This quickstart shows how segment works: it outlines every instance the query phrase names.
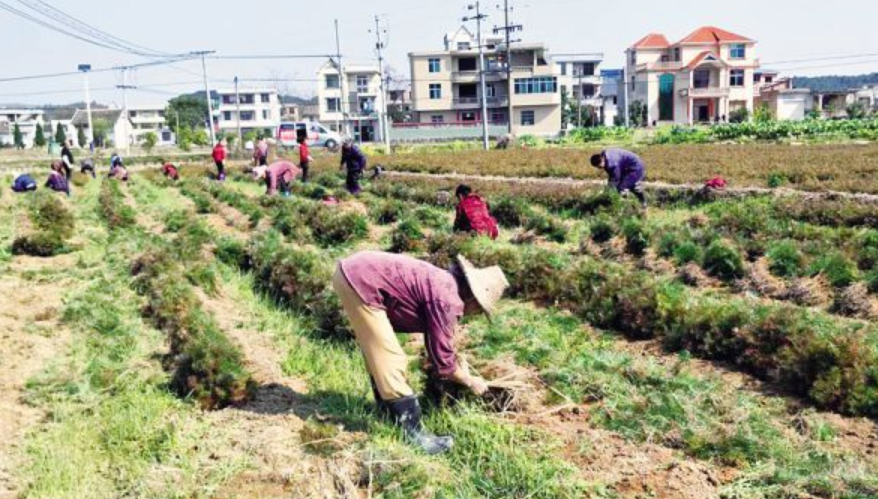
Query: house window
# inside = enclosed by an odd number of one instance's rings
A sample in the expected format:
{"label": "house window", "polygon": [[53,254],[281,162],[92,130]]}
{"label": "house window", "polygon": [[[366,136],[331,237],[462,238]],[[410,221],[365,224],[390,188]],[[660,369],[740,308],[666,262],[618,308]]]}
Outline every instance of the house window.
{"label": "house window", "polygon": [[431,100],[438,100],[442,98],[442,93],[441,84],[429,84],[429,95]]}
{"label": "house window", "polygon": [[693,88],[708,88],[710,85],[710,70],[696,70],[693,74]]}
{"label": "house window", "polygon": [[675,47],[673,52],[674,54],[674,62],[681,62],[681,50],[679,47]]}
{"label": "house window", "polygon": [[360,93],[364,93],[368,92],[369,88],[369,80],[368,76],[364,75],[357,75],[357,91]]}
{"label": "house window", "polygon": [[538,77],[536,78],[521,78],[515,80],[515,94],[544,94],[557,93],[557,79],[554,77]]}
{"label": "house window", "polygon": [[636,51],[632,50],[629,54],[630,58],[630,65],[636,65],[637,60]]}
{"label": "house window", "polygon": [[468,42],[458,42],[457,46],[457,50],[460,51],[467,51],[471,49],[471,44]]}
{"label": "house window", "polygon": [[235,96],[233,95],[224,95],[222,98],[223,103],[226,104],[235,104]]}
{"label": "house window", "polygon": [[326,89],[336,89],[340,88],[340,81],[338,75],[326,75],[325,78]]}
{"label": "house window", "polygon": [[765,79],[765,83],[768,84],[769,84],[773,82],[774,78],[770,76],[766,76]]}
{"label": "house window", "polygon": [[730,87],[744,87],[745,71],[740,69],[735,69],[730,71]]}
{"label": "house window", "polygon": [[525,110],[521,112],[521,126],[535,126],[535,111],[531,110]]}
{"label": "house window", "polygon": [[431,123],[436,124],[440,124],[444,123],[444,116],[440,115],[432,115],[431,118]]}
{"label": "house window", "polygon": [[326,108],[328,112],[340,112],[340,98],[326,98]]}
{"label": "house window", "polygon": [[496,89],[495,84],[491,83],[492,84],[486,84],[486,95],[488,98],[492,98],[496,97]]}
{"label": "house window", "polygon": [[270,118],[270,111],[268,110],[263,110],[262,113],[262,119],[265,120],[269,120]]}
{"label": "house window", "polygon": [[584,84],[581,90],[582,92],[582,97],[587,98],[593,98],[596,94],[596,86],[592,84]]}
{"label": "house window", "polygon": [[745,44],[732,44],[730,51],[730,58],[739,60],[746,58],[746,48]]}
{"label": "house window", "polygon": [[429,68],[429,73],[439,73],[441,70],[441,63],[440,59],[436,58],[432,58],[428,60]]}
{"label": "house window", "polygon": [[461,121],[464,122],[473,122],[477,121],[477,113],[473,111],[467,111],[469,112],[465,112],[461,113]]}
{"label": "house window", "polygon": [[270,95],[266,93],[262,93],[260,97],[261,97],[261,102],[264,103],[269,103],[270,101]]}
{"label": "house window", "polygon": [[241,119],[241,121],[254,121],[255,117],[254,112],[250,111],[242,111],[240,115]]}
{"label": "house window", "polygon": [[233,119],[232,116],[232,112],[228,111],[224,111],[226,112],[223,112],[223,120],[227,121],[231,121]]}
{"label": "house window", "polygon": [[630,81],[631,79],[631,88],[632,92],[635,91],[636,91],[636,78],[635,76],[631,76]]}
{"label": "house window", "polygon": [[477,59],[469,57],[467,58],[463,58],[459,59],[458,64],[458,69],[460,72],[473,71],[477,71]]}
{"label": "house window", "polygon": [[507,121],[505,112],[500,110],[491,110],[490,122],[496,124],[506,124]]}
{"label": "house window", "polygon": [[562,62],[560,63],[559,63],[561,75],[563,76],[567,76],[567,63],[563,62]]}
{"label": "house window", "polygon": [[241,104],[253,104],[255,101],[255,96],[252,94],[243,94],[245,95],[241,95]]}

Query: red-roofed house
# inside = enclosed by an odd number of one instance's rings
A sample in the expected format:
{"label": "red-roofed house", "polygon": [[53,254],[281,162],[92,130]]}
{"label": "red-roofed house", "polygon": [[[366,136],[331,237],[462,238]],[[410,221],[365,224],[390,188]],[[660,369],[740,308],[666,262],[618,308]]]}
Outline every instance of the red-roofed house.
{"label": "red-roofed house", "polygon": [[630,102],[639,101],[645,104],[647,123],[664,123],[687,124],[725,120],[738,109],[745,108],[752,113],[754,104],[754,73],[759,67],[759,61],[755,56],[755,40],[718,28],[709,26],[700,28],[676,43],[671,44],[663,34],[650,33],[627,49],[626,75]]}

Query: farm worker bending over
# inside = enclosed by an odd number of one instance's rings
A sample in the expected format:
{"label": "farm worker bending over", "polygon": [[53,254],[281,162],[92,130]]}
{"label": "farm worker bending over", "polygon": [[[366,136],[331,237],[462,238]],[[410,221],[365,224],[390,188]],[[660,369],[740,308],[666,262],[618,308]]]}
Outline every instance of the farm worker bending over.
{"label": "farm worker bending over", "polygon": [[457,359],[453,340],[461,316],[478,313],[493,314],[498,301],[509,284],[501,268],[477,269],[461,255],[448,271],[408,256],[366,251],[342,260],[337,267],[332,283],[351,322],[357,342],[363,353],[380,413],[393,417],[394,423],[400,426],[409,440],[429,454],[445,452],[454,444],[451,436],[438,437],[424,430],[421,421],[421,411],[417,396],[406,380],[408,360],[394,333],[424,333],[427,356],[440,377],[467,387],[480,396],[489,389],[483,379],[470,375]]}
{"label": "farm worker bending over", "polygon": [[173,164],[169,163],[165,163],[162,168],[162,174],[166,177],[171,179],[175,181],[179,180],[179,173],[177,169]]}
{"label": "farm worker bending over", "polygon": [[70,148],[72,147],[72,141],[65,141],[65,142],[61,151],[61,159],[63,163],[64,167],[65,176],[68,180],[71,178],[73,165],[74,165],[74,158]]}
{"label": "farm worker bending over", "polygon": [[12,191],[19,193],[28,192],[37,190],[37,184],[35,180],[31,175],[27,174],[22,174],[15,177],[12,186]]}
{"label": "farm worker bending over", "polygon": [[358,194],[362,191],[359,182],[367,165],[367,158],[358,147],[354,144],[352,139],[348,138],[343,142],[341,161],[341,168],[346,169],[347,174],[346,183],[347,190],[352,194]]}
{"label": "farm worker bending over", "polygon": [[290,187],[292,183],[301,172],[293,163],[286,161],[278,161],[267,167],[257,167],[254,171],[254,176],[258,179],[265,179],[267,190],[266,195],[271,196],[276,194],[279,189],[284,196],[289,195],[290,191]]}
{"label": "farm worker bending over", "polygon": [[308,174],[310,163],[314,160],[310,153],[306,138],[300,136],[297,140],[299,147],[300,164],[299,166],[302,171],[302,181],[307,184],[308,178]]}
{"label": "farm worker bending over", "polygon": [[62,192],[70,196],[70,191],[69,184],[65,175],[64,174],[64,163],[61,161],[54,161],[51,166],[52,170],[44,186],[56,192]]}
{"label": "farm worker bending over", "polygon": [[225,174],[225,169],[224,162],[227,156],[226,147],[226,139],[220,139],[215,146],[212,153],[212,157],[215,162],[217,170],[217,180],[224,181],[226,177]]}
{"label": "farm worker bending over", "polygon": [[123,162],[121,157],[117,153],[113,153],[110,160],[111,164],[110,171],[111,169],[111,174],[112,176],[112,172],[115,168],[123,166]]}
{"label": "farm worker bending over", "polygon": [[629,192],[633,193],[645,208],[646,206],[646,199],[642,189],[642,183],[645,178],[646,168],[641,158],[632,152],[621,149],[611,148],[591,157],[591,165],[607,172],[609,179],[609,186],[618,190],[623,196],[627,196]]}
{"label": "farm worker bending over", "polygon": [[95,168],[93,160],[89,159],[86,159],[81,162],[80,169],[82,174],[91,174],[92,178],[96,178]]}
{"label": "farm worker bending over", "polygon": [[474,232],[480,235],[488,236],[492,239],[496,239],[499,234],[496,220],[489,214],[489,207],[485,200],[479,195],[472,193],[472,189],[466,185],[459,185],[455,193],[458,200],[458,204],[456,212],[456,216],[453,228],[455,232]]}

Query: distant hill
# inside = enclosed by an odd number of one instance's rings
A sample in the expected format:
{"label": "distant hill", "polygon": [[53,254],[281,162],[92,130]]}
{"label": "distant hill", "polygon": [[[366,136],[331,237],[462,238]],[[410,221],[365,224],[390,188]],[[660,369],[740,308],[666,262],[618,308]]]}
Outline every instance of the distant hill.
{"label": "distant hill", "polygon": [[878,73],[872,73],[870,74],[847,76],[830,76],[808,77],[794,77],[794,84],[795,88],[806,88],[816,92],[824,92],[841,91],[861,88],[867,85],[878,85]]}

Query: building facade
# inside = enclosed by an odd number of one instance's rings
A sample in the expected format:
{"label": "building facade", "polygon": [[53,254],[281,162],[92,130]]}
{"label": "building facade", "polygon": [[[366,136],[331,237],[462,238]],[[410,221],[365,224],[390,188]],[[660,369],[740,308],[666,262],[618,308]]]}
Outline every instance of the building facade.
{"label": "building facade", "polygon": [[53,134],[52,130],[48,130],[43,119],[44,111],[39,109],[11,109],[0,109],[0,145],[10,146],[14,146],[14,132],[16,124],[22,136],[22,141],[25,148],[33,148],[36,134],[37,125],[43,128],[43,133],[47,142],[51,140]]}
{"label": "building facade", "polygon": [[379,113],[386,108],[386,98],[381,95],[381,78],[378,66],[360,65],[345,66],[341,72],[335,62],[328,62],[318,70],[318,88],[319,122],[334,131],[348,134],[358,142],[380,141]]}
{"label": "building facade", "polygon": [[128,111],[129,117],[132,124],[133,134],[133,143],[142,143],[148,133],[153,133],[157,139],[157,144],[162,146],[175,144],[175,137],[167,122],[164,107],[154,106],[131,106]]}
{"label": "building facade", "polygon": [[485,63],[487,116],[482,116],[478,45],[478,39],[465,27],[445,36],[445,50],[409,53],[412,79],[412,96],[414,120],[419,123],[440,126],[452,125],[475,126],[486,120],[493,126],[505,126],[511,121],[513,134],[556,135],[561,131],[561,95],[556,67],[552,64],[545,45],[538,43],[512,45],[510,62],[506,62],[506,52],[500,37],[493,36],[482,39],[485,46]]}
{"label": "building facade", "polygon": [[701,27],[677,43],[670,43],[664,35],[655,33],[646,36],[631,46],[626,52],[626,77],[630,102],[639,101],[645,106],[647,124],[675,123],[686,124],[713,122],[726,119],[737,110],[745,107],[751,114],[754,108],[754,73],[761,67],[756,54],[756,41],[715,27]]}
{"label": "building facade", "polygon": [[[92,123],[95,129],[94,134],[96,145],[103,147],[111,146],[122,148],[132,140],[133,134],[133,126],[130,119],[126,119],[124,111],[117,109],[92,109]],[[88,114],[86,110],[77,110],[72,119],[71,124],[78,130],[82,130],[86,137],[89,137],[89,127]]]}
{"label": "building facade", "polygon": [[253,132],[260,132],[270,137],[276,136],[281,120],[282,108],[277,90],[269,88],[240,88],[237,92],[233,89],[222,89],[217,91],[219,98],[219,105],[215,112],[216,129],[221,133],[228,134],[237,134],[239,125],[243,135]]}
{"label": "building facade", "polygon": [[603,100],[602,96],[603,84],[600,67],[603,57],[596,54],[591,56],[580,56],[559,58],[555,59],[561,93],[571,101],[579,104],[579,111],[581,111],[569,125],[579,127],[580,115],[591,114],[590,122],[596,124],[603,124],[604,120]]}

